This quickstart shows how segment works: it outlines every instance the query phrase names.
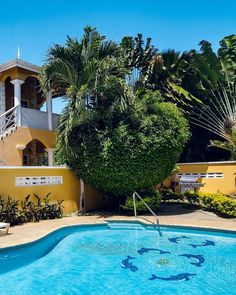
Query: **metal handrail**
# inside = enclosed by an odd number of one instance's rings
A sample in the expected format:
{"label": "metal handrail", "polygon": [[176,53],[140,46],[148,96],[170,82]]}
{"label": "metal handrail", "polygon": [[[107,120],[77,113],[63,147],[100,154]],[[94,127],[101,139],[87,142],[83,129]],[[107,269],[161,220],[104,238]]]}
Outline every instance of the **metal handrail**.
{"label": "metal handrail", "polygon": [[2,135],[9,130],[17,125],[17,120],[18,116],[17,115],[17,110],[19,107],[19,105],[17,105],[0,115],[0,135]]}
{"label": "metal handrail", "polygon": [[142,198],[137,192],[134,192],[133,195],[134,212],[135,217],[137,217],[136,201],[135,197],[137,196],[140,200],[147,208],[150,212],[155,218],[156,220],[156,224],[158,228],[159,235],[162,236],[162,234],[160,230],[160,225],[159,220],[157,216],[154,212]]}
{"label": "metal handrail", "polygon": [[13,112],[15,108],[16,109],[20,106],[18,105],[17,105],[13,107],[7,111],[0,115],[0,119],[5,116],[12,112],[12,110]]}

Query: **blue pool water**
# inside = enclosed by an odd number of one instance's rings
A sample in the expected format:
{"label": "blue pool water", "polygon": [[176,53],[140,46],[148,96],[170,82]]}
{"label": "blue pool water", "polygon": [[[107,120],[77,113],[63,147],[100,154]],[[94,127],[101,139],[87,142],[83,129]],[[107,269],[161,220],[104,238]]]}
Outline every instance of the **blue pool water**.
{"label": "blue pool water", "polygon": [[58,230],[37,242],[28,245],[0,250],[0,294],[33,294],[151,294],[164,294],[198,295],[202,294],[229,295],[236,294],[236,234],[177,228],[162,228],[162,236],[153,228],[133,224],[111,223],[111,225],[84,226],[69,227]]}

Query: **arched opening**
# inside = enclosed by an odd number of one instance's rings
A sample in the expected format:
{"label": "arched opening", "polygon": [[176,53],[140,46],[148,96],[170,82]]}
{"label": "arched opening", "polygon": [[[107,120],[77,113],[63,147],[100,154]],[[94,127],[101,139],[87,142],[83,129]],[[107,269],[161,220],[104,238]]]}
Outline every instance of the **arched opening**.
{"label": "arched opening", "polygon": [[[21,86],[21,106],[25,108],[29,108],[39,110],[43,104],[45,100],[42,95],[42,92],[40,91],[39,82],[37,78],[32,76],[30,76],[26,78],[24,82]],[[14,106],[14,86],[11,82],[12,80],[10,76],[8,76],[5,81],[5,111],[6,111],[10,109]]]}
{"label": "arched opening", "polygon": [[25,108],[29,108],[39,110],[41,106],[43,101],[42,97],[42,93],[40,91],[39,82],[37,78],[32,76],[28,76],[30,77],[27,77],[21,87],[21,106]]}
{"label": "arched opening", "polygon": [[45,150],[46,148],[44,144],[40,141],[36,139],[33,140],[27,144],[26,148],[23,151],[23,166],[47,166],[48,164],[48,158],[47,153]]}
{"label": "arched opening", "polygon": [[11,82],[11,80],[12,80],[10,76],[8,76],[5,81],[5,111],[6,111],[10,109],[14,106],[14,86]]}

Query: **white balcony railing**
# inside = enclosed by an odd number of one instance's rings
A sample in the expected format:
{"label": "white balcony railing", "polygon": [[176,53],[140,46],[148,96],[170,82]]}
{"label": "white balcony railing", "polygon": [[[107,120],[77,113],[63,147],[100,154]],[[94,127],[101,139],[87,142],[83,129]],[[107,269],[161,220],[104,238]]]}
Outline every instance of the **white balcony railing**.
{"label": "white balcony railing", "polygon": [[[17,105],[0,115],[0,136],[5,135],[10,132],[13,132],[17,126],[21,126],[25,127],[41,129],[45,130],[49,130],[48,117],[48,113],[37,110],[26,108],[21,107],[21,108]],[[59,122],[59,115],[57,114],[52,114],[52,125],[54,131],[57,127]]]}
{"label": "white balcony railing", "polygon": [[15,128],[18,124],[18,118],[19,120],[18,114],[19,106],[14,106],[14,107],[10,109],[1,115],[0,116],[0,135],[4,134],[5,133],[10,129]]}
{"label": "white balcony railing", "polygon": [[[45,130],[49,130],[48,121],[48,116],[47,112],[45,112],[41,111],[22,107],[21,110],[21,126],[25,127],[42,129]],[[59,120],[59,115],[57,114],[53,114],[53,130],[55,130],[57,128]]]}

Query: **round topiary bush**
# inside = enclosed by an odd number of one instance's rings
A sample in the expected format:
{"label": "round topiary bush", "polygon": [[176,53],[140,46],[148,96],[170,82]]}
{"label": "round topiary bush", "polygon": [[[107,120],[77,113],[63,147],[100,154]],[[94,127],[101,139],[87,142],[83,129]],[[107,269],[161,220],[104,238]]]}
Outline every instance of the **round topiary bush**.
{"label": "round topiary bush", "polygon": [[117,195],[122,195],[129,194],[135,191],[151,187],[163,181],[172,171],[189,136],[188,124],[186,120],[174,104],[163,102],[154,95],[144,95],[141,99],[136,99],[134,103],[124,111],[117,107],[113,106],[107,109],[101,108],[89,110],[81,110],[77,120],[70,132],[68,139],[68,148],[63,141],[59,142],[58,157],[76,172],[75,173],[87,183],[99,190]]}

